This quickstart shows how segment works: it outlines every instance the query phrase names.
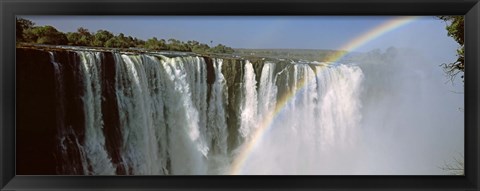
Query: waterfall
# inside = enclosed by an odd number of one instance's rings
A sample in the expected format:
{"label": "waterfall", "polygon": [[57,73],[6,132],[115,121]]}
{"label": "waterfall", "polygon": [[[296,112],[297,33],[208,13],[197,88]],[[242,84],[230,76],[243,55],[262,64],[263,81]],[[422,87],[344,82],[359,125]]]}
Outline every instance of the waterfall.
{"label": "waterfall", "polygon": [[[361,119],[360,113],[361,103],[359,98],[363,76],[361,69],[353,65],[339,65],[325,66],[303,63],[288,63],[271,61],[253,62],[228,58],[210,58],[193,55],[169,55],[158,53],[141,53],[101,52],[76,50],[73,55],[78,62],[71,64],[79,90],[84,122],[83,133],[66,126],[63,119],[70,116],[70,107],[65,107],[66,86],[62,77],[67,68],[55,61],[55,53],[50,53],[56,79],[55,84],[58,101],[57,116],[58,142],[62,155],[71,160],[62,160],[61,170],[63,174],[122,175],[179,175],[202,174],[228,174],[232,161],[240,154],[242,146],[252,141],[255,132],[266,129],[254,149],[250,151],[248,160],[243,164],[242,174],[304,174],[327,173],[329,162],[319,163],[328,160],[334,152],[354,143],[356,130]],[[293,95],[281,100],[284,95]],[[107,120],[105,115],[109,115],[111,119]]]}
{"label": "waterfall", "polygon": [[257,115],[257,107],[258,103],[257,92],[257,83],[255,77],[255,75],[252,64],[248,61],[246,61],[244,70],[245,68],[244,77],[242,82],[242,103],[240,109],[240,117],[239,115],[240,123],[240,128],[239,130],[242,137],[248,140],[251,132],[256,128],[257,120],[258,116]]}
{"label": "waterfall", "polygon": [[225,105],[226,98],[224,97],[225,85],[225,78],[221,72],[223,63],[223,59],[215,59],[213,64],[215,75],[215,81],[213,85],[211,96],[209,101],[208,114],[208,124],[207,128],[209,131],[208,136],[211,143],[210,147],[212,148],[209,154],[209,159],[211,162],[209,166],[211,170],[210,170],[209,174],[220,174],[224,173],[227,169],[229,157],[228,156],[227,140],[228,136],[227,126],[226,122]]}
{"label": "waterfall", "polygon": [[[195,101],[202,101],[193,99],[200,97],[203,91],[193,92],[198,84],[199,87],[204,82],[194,81],[192,85],[192,80],[188,79],[187,71],[198,71],[202,72],[204,70],[197,70],[199,66],[197,66],[191,61],[198,61],[194,58],[172,58],[162,57],[161,63],[163,67],[162,74],[165,85],[165,103],[170,104],[165,106],[166,114],[166,120],[169,131],[169,150],[172,174],[206,174],[206,158],[208,150],[204,139],[204,135],[200,134],[203,127],[201,127],[199,110],[196,106]],[[196,74],[200,76],[204,75]]]}
{"label": "waterfall", "polygon": [[153,126],[155,118],[153,117],[160,115],[152,108],[157,108],[162,105],[161,101],[155,99],[152,95],[156,96],[155,90],[159,87],[149,86],[149,80],[147,77],[147,72],[155,71],[154,69],[147,71],[146,67],[150,66],[151,58],[144,56],[134,55],[136,56],[115,54],[115,61],[117,70],[116,87],[119,109],[120,126],[122,127],[123,140],[122,151],[122,156],[127,174],[163,174],[164,162],[159,153],[156,128],[161,132],[164,127],[162,123],[157,123],[158,126]]}
{"label": "waterfall", "polygon": [[258,116],[260,119],[270,117],[266,115],[273,115],[272,111],[275,109],[277,92],[278,92],[276,85],[276,79],[274,78],[275,72],[274,74],[275,68],[275,63],[273,63],[269,62],[264,65],[262,69],[258,97]]}
{"label": "waterfall", "polygon": [[[100,59],[101,53],[88,52],[80,51],[78,54],[80,58],[80,66],[79,66],[83,80],[84,94],[82,98],[85,115],[85,143],[84,147],[88,162],[91,167],[91,174],[100,174],[113,175],[115,171],[105,147],[105,138],[102,130],[103,128],[103,120],[101,108],[101,99],[103,99],[101,93],[101,86]],[[87,168],[83,170],[87,173]]]}
{"label": "waterfall", "polygon": [[[88,169],[87,159],[83,148],[80,144],[74,131],[70,127],[66,127],[65,119],[66,115],[66,97],[65,93],[64,70],[61,63],[58,63],[55,59],[55,52],[49,52],[50,59],[54,69],[55,78],[56,108],[56,125],[58,133],[58,149],[60,153],[60,160],[61,166],[59,166],[57,170],[59,173],[70,174],[88,174],[84,170]],[[69,151],[74,149],[75,146],[80,155],[76,156],[71,156],[72,151]],[[81,169],[74,167],[78,165],[82,167]]]}
{"label": "waterfall", "polygon": [[[64,82],[62,65],[55,60],[55,53],[53,52],[49,52],[50,59],[52,64],[54,68],[55,80],[56,96],[57,100],[56,115],[57,115],[56,120],[56,125],[59,130],[62,131],[65,129],[65,95]],[[64,134],[64,132],[61,133]]]}
{"label": "waterfall", "polygon": [[[359,67],[350,65],[341,65],[328,67],[303,64],[294,64],[290,68],[290,75],[279,75],[279,77],[292,77],[292,83],[283,83],[284,87],[278,87],[284,91],[294,91],[293,95],[270,124],[269,128],[245,163],[240,174],[337,174],[346,169],[336,162],[339,154],[343,154],[356,143],[353,139],[357,136],[354,131],[360,126],[360,115],[359,110],[361,106],[359,96],[363,75]],[[271,91],[266,88],[260,91]]]}

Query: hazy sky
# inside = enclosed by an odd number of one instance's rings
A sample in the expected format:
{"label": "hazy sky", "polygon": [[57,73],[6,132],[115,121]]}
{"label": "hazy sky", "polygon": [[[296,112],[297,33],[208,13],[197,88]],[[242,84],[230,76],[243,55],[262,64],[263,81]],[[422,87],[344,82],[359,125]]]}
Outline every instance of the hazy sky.
{"label": "hazy sky", "polygon": [[[51,25],[64,32],[73,32],[80,27],[84,27],[95,33],[98,29],[105,29],[116,34],[121,33],[142,39],[154,37],[165,39],[174,38],[184,41],[191,40],[196,40],[200,42],[210,44],[210,40],[215,45],[220,43],[235,48],[291,48],[314,49],[337,49],[379,25],[395,17],[390,16],[376,17],[371,16],[357,17],[338,16],[334,17],[317,16],[205,16],[21,16],[33,21],[38,25]],[[385,49],[391,46],[415,48],[421,50],[435,48],[440,56],[453,52],[453,56],[458,45],[452,38],[448,37],[445,29],[446,23],[432,16],[427,16],[415,20],[415,21],[394,30],[388,32],[358,48],[358,50],[363,52],[378,48]]]}

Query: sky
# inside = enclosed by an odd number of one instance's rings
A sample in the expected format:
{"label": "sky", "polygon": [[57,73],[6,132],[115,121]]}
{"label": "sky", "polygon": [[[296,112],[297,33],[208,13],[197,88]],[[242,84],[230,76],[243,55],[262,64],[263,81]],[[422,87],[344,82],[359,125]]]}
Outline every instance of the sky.
{"label": "sky", "polygon": [[[20,16],[33,21],[36,25],[51,25],[63,32],[73,32],[80,27],[88,28],[92,33],[103,28],[116,34],[122,33],[145,40],[154,37],[165,39],[173,38],[184,41],[193,40],[209,44],[213,40],[213,45],[222,44],[235,48],[285,48],[308,49],[332,49],[336,50],[375,27],[396,17],[393,16],[268,16]],[[356,51],[365,52],[375,49],[385,49],[391,46],[400,47],[414,47],[421,50],[435,46],[441,56],[447,54],[453,50],[454,54],[458,45],[452,38],[448,37],[445,29],[446,23],[433,16],[421,17],[410,23],[387,33],[359,47]]]}

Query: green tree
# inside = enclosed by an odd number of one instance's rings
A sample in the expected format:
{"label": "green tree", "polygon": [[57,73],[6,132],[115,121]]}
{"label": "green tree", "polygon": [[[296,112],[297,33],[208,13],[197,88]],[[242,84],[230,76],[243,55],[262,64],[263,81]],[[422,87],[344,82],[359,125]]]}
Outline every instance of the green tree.
{"label": "green tree", "polygon": [[114,48],[126,48],[130,47],[129,44],[124,36],[115,36],[106,41],[104,45],[105,47]]}
{"label": "green tree", "polygon": [[61,45],[67,45],[68,41],[67,37],[64,33],[60,32],[55,28],[51,26],[37,26],[39,27],[34,27],[25,31],[24,36],[26,41],[28,42],[40,44]]}
{"label": "green tree", "polygon": [[167,44],[168,50],[177,51],[191,51],[191,49],[188,45],[181,41],[174,39],[170,38],[172,39],[168,39],[168,46]]}
{"label": "green tree", "polygon": [[133,47],[143,48],[145,45],[145,41],[139,39],[135,37],[134,39],[133,37],[132,43],[131,41]]}
{"label": "green tree", "polygon": [[78,35],[79,33],[79,37],[75,44],[81,46],[90,46],[94,38],[92,34],[92,33],[89,32],[89,30],[82,27],[80,27],[77,30]]}
{"label": "green tree", "polygon": [[78,46],[80,41],[81,35],[79,33],[73,32],[67,32],[66,35],[68,41],[68,45],[74,46]]}
{"label": "green tree", "polygon": [[462,73],[461,78],[463,78],[464,69],[465,65],[464,50],[464,16],[439,16],[440,19],[444,20],[447,24],[446,29],[448,32],[448,36],[452,37],[460,46],[457,50],[457,57],[458,57],[456,61],[451,63],[446,63],[442,64],[443,67],[445,72],[450,76],[452,80],[460,73]]}
{"label": "green tree", "polygon": [[155,37],[154,37],[150,39],[148,39],[144,44],[146,45],[144,46],[146,49],[155,50],[166,50],[168,49],[166,43],[164,39],[159,40]]}
{"label": "green tree", "polygon": [[16,38],[17,42],[24,42],[25,40],[24,35],[24,31],[27,30],[32,29],[35,24],[31,21],[26,19],[20,18],[16,18]]}
{"label": "green tree", "polygon": [[121,32],[118,36],[114,36],[105,42],[104,45],[105,47],[116,48],[128,48],[130,47],[129,38],[125,37],[126,36],[122,33]]}
{"label": "green tree", "polygon": [[115,36],[110,32],[105,30],[98,30],[97,33],[95,33],[93,41],[91,45],[91,46],[98,47],[105,47],[105,43],[113,37]]}
{"label": "green tree", "polygon": [[233,49],[222,44],[218,44],[217,46],[213,47],[210,51],[210,52],[215,53],[219,53],[230,54],[234,52],[234,50]]}
{"label": "green tree", "polygon": [[83,36],[91,36],[91,34],[88,29],[82,28],[84,27],[79,27],[77,30],[78,33]]}
{"label": "green tree", "polygon": [[104,43],[104,47],[113,48],[117,48],[121,46],[120,44],[122,43],[115,37],[113,37],[111,38]]}
{"label": "green tree", "polygon": [[83,46],[103,47],[114,48],[127,48],[131,47],[144,48],[148,50],[165,50],[190,52],[201,53],[234,53],[233,49],[224,45],[220,44],[213,48],[203,43],[192,40],[185,42],[172,38],[167,41],[163,39],[158,39],[154,37],[146,41],[130,36],[125,36],[122,32],[116,36],[108,30],[99,30],[95,33],[91,33],[88,29],[81,27],[77,28],[76,32],[63,33],[51,26],[34,26],[34,23],[28,20],[20,18],[17,18],[17,42],[22,42],[42,44],[60,45]]}

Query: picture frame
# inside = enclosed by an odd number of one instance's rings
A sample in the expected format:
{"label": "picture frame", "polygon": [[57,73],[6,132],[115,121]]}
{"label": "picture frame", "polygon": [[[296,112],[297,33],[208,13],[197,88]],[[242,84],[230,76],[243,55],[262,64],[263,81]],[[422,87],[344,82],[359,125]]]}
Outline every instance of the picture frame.
{"label": "picture frame", "polygon": [[[37,1],[25,0],[1,0],[0,5],[1,18],[0,53],[1,62],[0,127],[0,190],[155,190],[210,190],[214,189],[237,190],[276,190],[280,189],[295,190],[368,190],[374,189],[391,190],[479,190],[479,128],[478,111],[480,107],[478,100],[479,78],[479,70],[480,20],[480,3],[476,0],[364,0],[360,1],[350,0],[324,0],[320,1],[306,0],[295,1],[291,0],[233,0],[229,1],[215,0],[196,1],[192,0],[180,0],[176,1],[166,0],[142,0],[138,1],[128,0],[106,0],[102,1],[80,0],[61,1],[53,0],[41,0]],[[16,176],[15,169],[15,32],[14,23],[16,15],[219,15],[352,15],[465,15],[465,50],[467,66],[465,78],[465,176]]]}

